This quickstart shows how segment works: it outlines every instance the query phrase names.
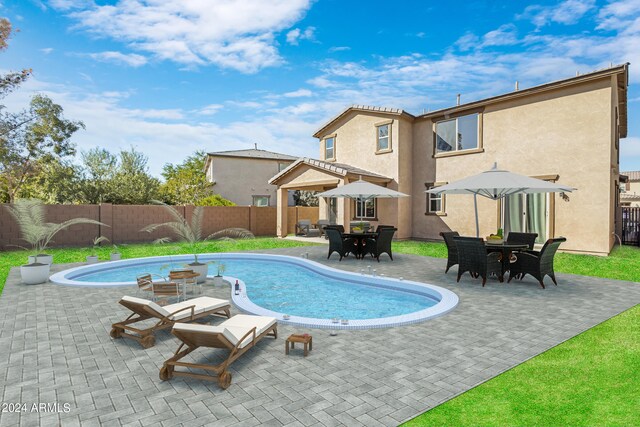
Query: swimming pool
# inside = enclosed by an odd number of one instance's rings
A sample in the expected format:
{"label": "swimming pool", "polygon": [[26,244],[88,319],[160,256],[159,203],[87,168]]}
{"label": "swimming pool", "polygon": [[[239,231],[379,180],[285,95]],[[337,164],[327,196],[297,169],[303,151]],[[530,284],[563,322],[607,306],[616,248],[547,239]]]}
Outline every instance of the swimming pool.
{"label": "swimming pool", "polygon": [[[232,294],[233,303],[244,311],[255,314],[274,316],[284,323],[320,328],[343,329],[361,329],[415,323],[444,314],[457,306],[458,298],[453,292],[433,285],[384,277],[375,277],[334,269],[307,259],[279,255],[238,253],[199,254],[200,261],[222,262],[225,266],[225,279],[233,283],[237,278],[241,286],[240,296]],[[171,269],[180,268],[194,259],[190,255],[181,255],[132,259],[79,267],[57,273],[51,277],[51,281],[59,284],[79,286],[131,286],[136,284],[131,279],[142,273],[151,273],[166,276]],[[215,263],[210,268],[210,272],[215,274],[216,268]]]}

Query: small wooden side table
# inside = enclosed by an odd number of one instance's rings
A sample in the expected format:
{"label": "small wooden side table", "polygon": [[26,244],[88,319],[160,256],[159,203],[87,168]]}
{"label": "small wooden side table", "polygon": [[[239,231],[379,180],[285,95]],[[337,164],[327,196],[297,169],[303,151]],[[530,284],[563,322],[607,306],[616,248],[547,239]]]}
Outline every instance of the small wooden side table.
{"label": "small wooden side table", "polygon": [[307,334],[301,335],[303,334],[292,334],[286,339],[285,344],[285,354],[288,355],[290,350],[294,348],[295,343],[304,343],[304,354],[305,358],[308,354],[308,352],[312,350],[312,336]]}

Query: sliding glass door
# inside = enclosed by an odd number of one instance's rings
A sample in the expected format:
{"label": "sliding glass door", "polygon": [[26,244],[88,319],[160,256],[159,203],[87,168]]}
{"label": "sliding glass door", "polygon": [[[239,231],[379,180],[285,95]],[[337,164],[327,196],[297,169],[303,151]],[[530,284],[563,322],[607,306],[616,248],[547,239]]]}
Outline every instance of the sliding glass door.
{"label": "sliding glass door", "polygon": [[538,193],[536,194],[518,194],[507,196],[503,201],[503,226],[505,235],[510,231],[521,232],[538,233],[536,243],[544,243],[548,237],[548,228],[549,220],[548,203],[549,195],[545,193]]}

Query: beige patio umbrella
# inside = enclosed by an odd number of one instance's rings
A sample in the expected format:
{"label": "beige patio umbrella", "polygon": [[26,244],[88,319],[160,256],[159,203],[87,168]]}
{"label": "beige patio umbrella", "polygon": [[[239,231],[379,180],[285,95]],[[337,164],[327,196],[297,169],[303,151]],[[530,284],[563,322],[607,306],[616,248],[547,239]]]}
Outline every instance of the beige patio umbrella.
{"label": "beige patio umbrella", "polygon": [[426,193],[435,194],[473,194],[474,198],[475,219],[476,225],[476,236],[479,237],[479,230],[477,200],[478,195],[494,200],[501,199],[509,195],[522,193],[526,194],[537,193],[566,192],[572,192],[575,188],[570,187],[498,169],[495,162],[493,168],[490,170],[444,185],[425,191]]}
{"label": "beige patio umbrella", "polygon": [[[317,194],[316,197],[345,198],[367,200],[377,198],[392,198],[409,197],[409,195],[384,187],[365,181],[360,176],[360,180]],[[360,215],[360,220],[362,220],[362,215]]]}

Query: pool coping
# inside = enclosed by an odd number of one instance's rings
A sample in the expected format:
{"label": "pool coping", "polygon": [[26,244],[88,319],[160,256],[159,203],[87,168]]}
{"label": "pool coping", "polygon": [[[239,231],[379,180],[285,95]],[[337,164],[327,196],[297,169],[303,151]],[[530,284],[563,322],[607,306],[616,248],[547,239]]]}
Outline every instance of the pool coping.
{"label": "pool coping", "polygon": [[[220,253],[198,254],[199,259],[214,255],[218,259],[230,259],[234,258],[271,260],[288,263],[306,268],[329,277],[352,281],[368,286],[406,292],[413,292],[438,301],[434,306],[408,314],[372,319],[340,319],[337,323],[330,319],[313,318],[292,315],[285,319],[285,313],[276,312],[257,305],[248,298],[244,281],[233,276],[224,276],[225,281],[232,283],[231,299],[235,306],[245,312],[257,315],[273,317],[280,323],[317,329],[346,330],[385,328],[418,323],[446,314],[455,308],[460,298],[452,291],[435,285],[413,281],[350,272],[333,268],[308,259],[284,255],[245,253]],[[152,260],[187,261],[194,260],[193,255],[178,255],[176,256],[155,256],[80,266],[57,273],[50,277],[50,281],[58,285],[96,287],[134,286],[137,282],[110,282],[106,284],[99,282],[84,282],[66,278],[71,274],[80,273],[84,270],[89,270],[93,273],[103,265],[105,270],[115,266],[128,266],[145,263],[139,260]],[[235,295],[233,287],[237,279],[240,286],[239,295]],[[209,274],[209,278],[215,277]],[[362,280],[366,278],[366,283]]]}

